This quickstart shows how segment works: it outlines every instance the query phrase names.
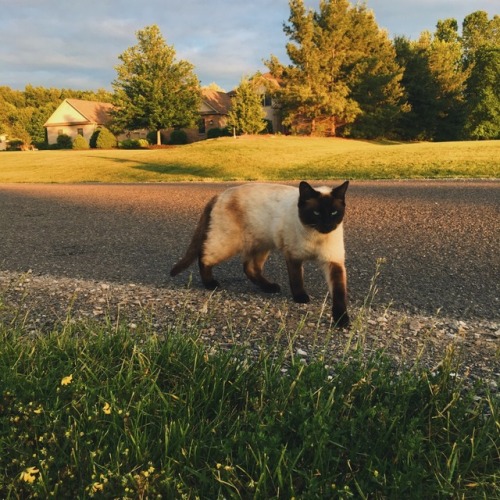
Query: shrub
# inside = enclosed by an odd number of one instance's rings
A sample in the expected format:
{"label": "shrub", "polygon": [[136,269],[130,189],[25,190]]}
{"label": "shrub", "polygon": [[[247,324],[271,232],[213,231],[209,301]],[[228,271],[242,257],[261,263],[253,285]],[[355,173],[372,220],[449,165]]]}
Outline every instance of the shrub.
{"label": "shrub", "polygon": [[212,128],[207,131],[207,138],[209,139],[228,136],[232,135],[228,128],[220,128],[214,127],[216,128]]}
{"label": "shrub", "polygon": [[79,134],[78,134],[74,140],[72,145],[72,149],[79,150],[89,149],[90,146],[85,138]]}
{"label": "shrub", "polygon": [[149,142],[145,139],[125,139],[119,143],[119,148],[124,149],[137,149],[146,148],[149,146]]}
{"label": "shrub", "polygon": [[180,129],[176,129],[174,130],[173,130],[170,136],[170,144],[178,145],[182,145],[187,144],[188,140],[187,135],[185,131]]}
{"label": "shrub", "polygon": [[20,139],[12,139],[8,142],[7,147],[8,151],[20,151],[23,149],[24,145],[24,141]]}
{"label": "shrub", "polygon": [[72,148],[72,144],[73,142],[70,136],[66,134],[62,134],[57,137],[57,149],[70,149]]}
{"label": "shrub", "polygon": [[105,127],[100,127],[93,133],[90,142],[90,146],[94,148],[103,149],[107,149],[111,148],[116,147],[117,143],[116,137]]}

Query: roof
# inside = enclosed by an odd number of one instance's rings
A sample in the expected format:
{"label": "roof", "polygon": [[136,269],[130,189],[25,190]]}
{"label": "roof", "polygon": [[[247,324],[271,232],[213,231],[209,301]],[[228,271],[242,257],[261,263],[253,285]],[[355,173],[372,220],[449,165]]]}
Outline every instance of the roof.
{"label": "roof", "polygon": [[202,89],[202,99],[206,105],[214,110],[215,114],[227,115],[231,107],[231,97],[227,93],[210,89]]}
{"label": "roof", "polygon": [[109,112],[113,109],[113,105],[109,103],[100,102],[83,100],[77,99],[66,99],[66,102],[76,109],[77,111],[89,120],[89,122],[100,124],[103,124],[109,121]]}
{"label": "roof", "polygon": [[[65,124],[70,125],[83,124],[87,123],[89,124],[106,125],[110,120],[110,112],[113,108],[113,105],[109,103],[68,98],[63,101],[56,110],[46,122],[43,126],[56,126]],[[61,120],[60,110],[65,108],[63,106],[69,106],[75,110],[85,121],[70,119],[65,115],[63,120]]]}

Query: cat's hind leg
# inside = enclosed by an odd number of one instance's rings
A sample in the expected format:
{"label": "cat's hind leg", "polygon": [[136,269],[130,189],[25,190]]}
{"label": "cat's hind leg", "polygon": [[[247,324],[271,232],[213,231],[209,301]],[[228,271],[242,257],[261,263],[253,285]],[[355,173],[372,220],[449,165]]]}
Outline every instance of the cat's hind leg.
{"label": "cat's hind leg", "polygon": [[214,290],[220,286],[219,282],[213,277],[213,271],[212,273],[213,266],[204,264],[201,256],[198,261],[200,274],[202,282],[205,287],[210,290]]}
{"label": "cat's hind leg", "polygon": [[244,264],[243,262],[244,271],[249,280],[261,288],[265,293],[278,293],[281,289],[279,284],[271,282],[263,275],[263,268],[269,254],[269,251],[262,251],[260,252],[256,252],[244,257]]}

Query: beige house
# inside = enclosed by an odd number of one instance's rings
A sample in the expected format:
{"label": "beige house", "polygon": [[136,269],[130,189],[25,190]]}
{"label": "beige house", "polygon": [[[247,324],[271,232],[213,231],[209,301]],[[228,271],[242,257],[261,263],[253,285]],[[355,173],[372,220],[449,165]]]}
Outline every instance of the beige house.
{"label": "beige house", "polygon": [[98,126],[105,126],[110,120],[109,112],[113,108],[113,104],[76,99],[65,99],[49,118],[44,125],[47,136],[47,141],[49,145],[56,144],[58,136],[65,134],[74,140],[77,135],[82,135],[88,142]]}

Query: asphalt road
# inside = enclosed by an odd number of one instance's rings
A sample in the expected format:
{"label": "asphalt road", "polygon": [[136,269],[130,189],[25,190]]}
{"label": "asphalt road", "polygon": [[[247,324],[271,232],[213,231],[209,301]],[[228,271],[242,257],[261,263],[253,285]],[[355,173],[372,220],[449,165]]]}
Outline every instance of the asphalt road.
{"label": "asphalt road", "polygon": [[[499,319],[500,292],[500,218],[500,181],[393,181],[363,182],[353,181],[348,189],[345,228],[349,293],[352,302],[361,304],[366,296],[379,259],[384,259],[377,282],[376,303],[403,309],[411,313],[433,314],[439,309],[444,316]],[[97,280],[138,283],[173,288],[185,287],[189,279],[188,271],[172,280],[168,275],[169,268],[183,254],[202,208],[208,199],[228,184],[184,184],[101,185],[34,185],[0,184],[0,270],[22,272],[32,269],[33,273]],[[219,266],[215,273],[222,285],[230,291],[256,294],[260,293],[244,276],[238,259]],[[306,287],[314,300],[322,300],[327,290],[320,271],[311,263],[306,268]],[[289,295],[286,272],[281,256],[273,253],[266,267],[269,276],[283,285],[283,293]],[[193,286],[200,287],[197,269],[193,267]]]}

